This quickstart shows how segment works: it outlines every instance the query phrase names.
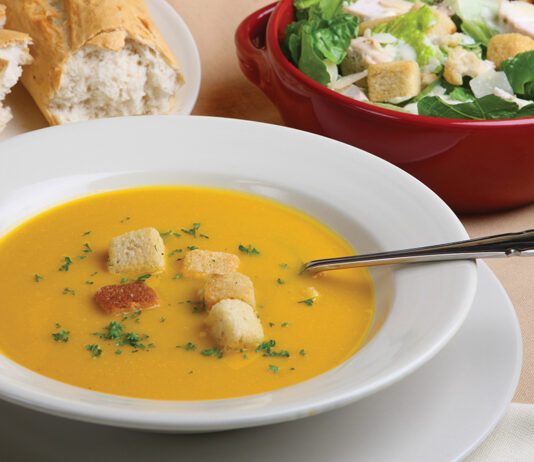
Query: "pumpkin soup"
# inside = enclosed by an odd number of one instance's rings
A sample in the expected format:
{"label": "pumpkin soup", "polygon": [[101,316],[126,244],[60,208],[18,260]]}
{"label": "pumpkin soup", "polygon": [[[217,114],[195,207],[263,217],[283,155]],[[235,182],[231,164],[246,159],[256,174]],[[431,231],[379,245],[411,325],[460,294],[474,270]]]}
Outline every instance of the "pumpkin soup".
{"label": "pumpkin soup", "polygon": [[[216,189],[162,186],[106,192],[65,203],[34,217],[11,231],[0,240],[0,264],[7,273],[0,282],[2,321],[0,325],[0,351],[9,358],[38,373],[66,383],[96,391],[138,398],[177,400],[197,400],[231,398],[275,390],[312,378],[342,363],[357,351],[369,330],[374,310],[374,297],[371,277],[366,269],[354,269],[315,276],[299,275],[303,263],[312,259],[350,255],[354,250],[340,237],[306,215],[276,203],[248,195]],[[157,229],[163,242],[154,235],[154,259],[165,258],[157,262],[156,271],[141,274],[125,273],[112,266],[125,263],[110,250],[110,240],[152,232]],[[235,313],[242,309],[258,323],[256,332],[263,330],[263,338],[240,348],[237,342],[224,345],[213,326],[225,312]],[[207,258],[208,263],[219,264],[209,255],[226,255],[231,264],[231,276],[192,274],[194,264],[184,265],[184,259]],[[150,308],[137,311],[123,309],[119,298],[130,291],[140,298],[140,304],[123,305]]]}

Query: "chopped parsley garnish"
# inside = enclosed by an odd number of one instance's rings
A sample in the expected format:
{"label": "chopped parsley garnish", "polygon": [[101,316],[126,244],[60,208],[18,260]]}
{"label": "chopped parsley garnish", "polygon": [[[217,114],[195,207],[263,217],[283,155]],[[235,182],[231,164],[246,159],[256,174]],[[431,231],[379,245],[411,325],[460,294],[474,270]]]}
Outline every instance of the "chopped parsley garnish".
{"label": "chopped parsley garnish", "polygon": [[315,298],[311,298],[303,300],[297,302],[297,303],[302,304],[304,304],[308,306],[312,306],[315,301]]}
{"label": "chopped parsley garnish", "polygon": [[64,295],[68,294],[75,295],[75,291],[67,287],[63,290],[62,294],[63,293]]}
{"label": "chopped parsley garnish", "polygon": [[132,218],[128,216],[126,217],[119,222],[123,223],[130,220]]}
{"label": "chopped parsley garnish", "polygon": [[172,235],[176,237],[181,237],[181,235],[179,233],[175,232],[173,232]]}
{"label": "chopped parsley garnish", "polygon": [[72,261],[70,257],[66,256],[64,258],[65,262],[59,269],[59,271],[68,271],[70,266],[72,263]]}
{"label": "chopped parsley garnish", "polygon": [[102,350],[99,346],[98,344],[89,344],[85,346],[86,350],[88,350],[93,358],[98,357],[102,354]]}
{"label": "chopped parsley garnish", "polygon": [[166,232],[161,232],[159,233],[162,238],[164,238],[170,236],[172,234],[172,230],[170,230]]}
{"label": "chopped parsley garnish", "polygon": [[290,357],[290,353],[285,350],[282,350],[278,352],[272,351],[272,349],[276,344],[275,340],[263,341],[256,349],[255,352],[263,352],[263,357]]}
{"label": "chopped parsley garnish", "polygon": [[238,246],[238,250],[249,255],[259,255],[260,253],[256,248],[252,247],[253,246],[249,244],[248,247],[246,247],[241,244]]}
{"label": "chopped parsley garnish", "polygon": [[272,327],[275,325],[273,322],[269,322],[269,326]]}
{"label": "chopped parsley garnish", "polygon": [[125,320],[129,319],[133,319],[137,318],[141,315],[142,311],[143,310],[139,310],[129,315],[125,314],[124,314],[122,319]]}
{"label": "chopped parsley garnish", "polygon": [[[176,348],[181,349],[183,349],[187,351],[195,350],[196,348],[196,347],[193,343],[189,342],[187,344],[183,345],[177,345]],[[204,354],[203,352],[202,354]]]}
{"label": "chopped parsley garnish", "polygon": [[161,323],[165,322],[166,318],[162,317],[161,317],[160,321]]}
{"label": "chopped parsley garnish", "polygon": [[278,284],[285,284],[285,281],[279,278],[277,280]]}
{"label": "chopped parsley garnish", "polygon": [[285,327],[290,325],[290,324],[289,322],[285,322],[281,324],[281,327]]}
{"label": "chopped parsley garnish", "polygon": [[139,277],[138,277],[136,281],[139,282],[144,282],[152,276],[152,274],[148,273],[143,275]]}
{"label": "chopped parsley garnish", "polygon": [[206,356],[217,356],[219,359],[223,357],[223,352],[219,349],[215,347],[211,349],[206,349],[201,351],[201,355]]}
{"label": "chopped parsley garnish", "polygon": [[122,350],[118,349],[115,351],[116,356],[117,355],[121,355],[122,354]]}
{"label": "chopped parsley garnish", "polygon": [[96,275],[97,274],[99,273],[97,272],[95,272],[91,274],[90,277],[92,277]]}
{"label": "chopped parsley garnish", "polygon": [[198,247],[194,246],[187,246],[187,247],[190,251],[198,249]]}
{"label": "chopped parsley garnish", "polygon": [[78,261],[79,260],[82,260],[86,258],[86,256],[84,255],[81,255],[77,256]]}
{"label": "chopped parsley garnish", "polygon": [[299,352],[299,353],[301,356],[305,356],[306,354],[305,350],[303,349],[302,348]]}
{"label": "chopped parsley garnish", "polygon": [[192,312],[194,313],[198,313],[205,312],[206,310],[206,306],[205,301],[197,302],[188,301],[186,302],[194,306]]}
{"label": "chopped parsley garnish", "polygon": [[122,335],[123,325],[115,321],[111,321],[109,325],[104,328],[108,331],[107,332],[102,338],[113,340],[119,339]]}
{"label": "chopped parsley garnish", "polygon": [[62,327],[61,324],[60,324],[56,322],[55,324],[56,328],[61,328]]}
{"label": "chopped parsley garnish", "polygon": [[56,342],[63,342],[65,343],[69,341],[69,337],[70,331],[67,331],[63,329],[62,328],[59,332],[51,334]]}
{"label": "chopped parsley garnish", "polygon": [[85,284],[89,285],[93,285],[94,283],[94,281],[85,281]]}
{"label": "chopped parsley garnish", "polygon": [[200,238],[209,239],[209,236],[208,236],[204,234],[199,234],[199,236]]}
{"label": "chopped parsley garnish", "polygon": [[83,247],[84,247],[83,252],[86,253],[91,253],[92,251],[92,250],[89,244],[87,243],[85,243]]}
{"label": "chopped parsley garnish", "polygon": [[122,278],[120,281],[121,284],[126,283],[127,283],[129,279],[127,278]]}
{"label": "chopped parsley garnish", "polygon": [[168,256],[171,257],[175,254],[178,253],[180,253],[184,250],[180,249],[177,249],[173,250],[170,254],[169,252]]}
{"label": "chopped parsley garnish", "polygon": [[279,266],[282,268],[287,269],[288,267],[289,266],[285,263],[281,263]]}
{"label": "chopped parsley garnish", "polygon": [[269,370],[276,374],[279,370],[278,366],[273,365],[269,365]]}
{"label": "chopped parsley garnish", "polygon": [[193,227],[191,229],[187,230],[182,228],[181,231],[185,233],[194,237],[196,237],[197,230],[199,229],[200,225],[200,223],[193,223]]}
{"label": "chopped parsley garnish", "polygon": [[86,236],[90,234],[91,232],[92,231],[87,231],[83,233],[82,236]]}
{"label": "chopped parsley garnish", "polygon": [[39,282],[42,279],[44,279],[44,277],[38,274],[35,274],[34,277],[35,282]]}
{"label": "chopped parsley garnish", "polygon": [[181,273],[177,274],[172,278],[175,279],[180,279],[182,275]]}
{"label": "chopped parsley garnish", "polygon": [[245,353],[243,356],[244,359],[248,359],[248,357]]}

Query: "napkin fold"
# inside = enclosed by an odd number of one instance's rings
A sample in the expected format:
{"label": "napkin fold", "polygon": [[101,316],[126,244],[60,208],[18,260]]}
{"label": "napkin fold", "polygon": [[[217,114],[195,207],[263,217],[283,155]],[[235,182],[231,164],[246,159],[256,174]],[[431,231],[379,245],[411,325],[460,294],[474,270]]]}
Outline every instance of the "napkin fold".
{"label": "napkin fold", "polygon": [[465,459],[465,462],[534,462],[534,405],[524,404],[512,403],[503,418],[481,446],[474,451],[470,456]]}

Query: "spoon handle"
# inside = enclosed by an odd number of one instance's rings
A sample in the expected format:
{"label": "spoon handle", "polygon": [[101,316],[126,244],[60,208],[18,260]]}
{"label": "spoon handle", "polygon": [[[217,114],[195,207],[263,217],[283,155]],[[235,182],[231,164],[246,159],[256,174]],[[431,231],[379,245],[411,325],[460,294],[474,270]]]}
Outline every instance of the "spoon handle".
{"label": "spoon handle", "polygon": [[324,259],[311,261],[304,265],[303,272],[310,273],[315,273],[332,270],[402,263],[418,263],[457,260],[467,260],[479,258],[491,258],[517,256],[529,256],[534,255],[534,229],[520,232],[501,234],[468,240],[403,250],[337,258]]}

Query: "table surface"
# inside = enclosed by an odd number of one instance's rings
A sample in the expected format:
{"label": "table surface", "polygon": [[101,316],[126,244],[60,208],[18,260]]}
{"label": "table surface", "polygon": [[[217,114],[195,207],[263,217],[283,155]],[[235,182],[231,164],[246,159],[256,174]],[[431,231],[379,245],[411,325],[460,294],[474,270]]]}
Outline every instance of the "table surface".
{"label": "table surface", "polygon": [[[235,30],[240,22],[249,14],[271,2],[267,0],[203,0],[199,2],[190,0],[168,0],[189,26],[200,52],[202,68],[202,83],[199,98],[193,114],[244,119],[282,125],[283,121],[274,106],[261,91],[244,78],[238,67],[233,39]],[[534,404],[534,311],[531,304],[534,299],[534,259],[493,259],[487,262],[507,291],[516,309],[520,324],[524,343],[523,370],[514,401]],[[502,213],[460,217],[470,236],[475,237],[534,228],[534,204]],[[37,115],[29,118],[15,112],[15,118],[0,136],[0,141],[21,130],[28,131],[46,126],[45,119]],[[6,102],[12,99],[22,100],[29,105],[33,105],[32,100],[18,84]]]}

